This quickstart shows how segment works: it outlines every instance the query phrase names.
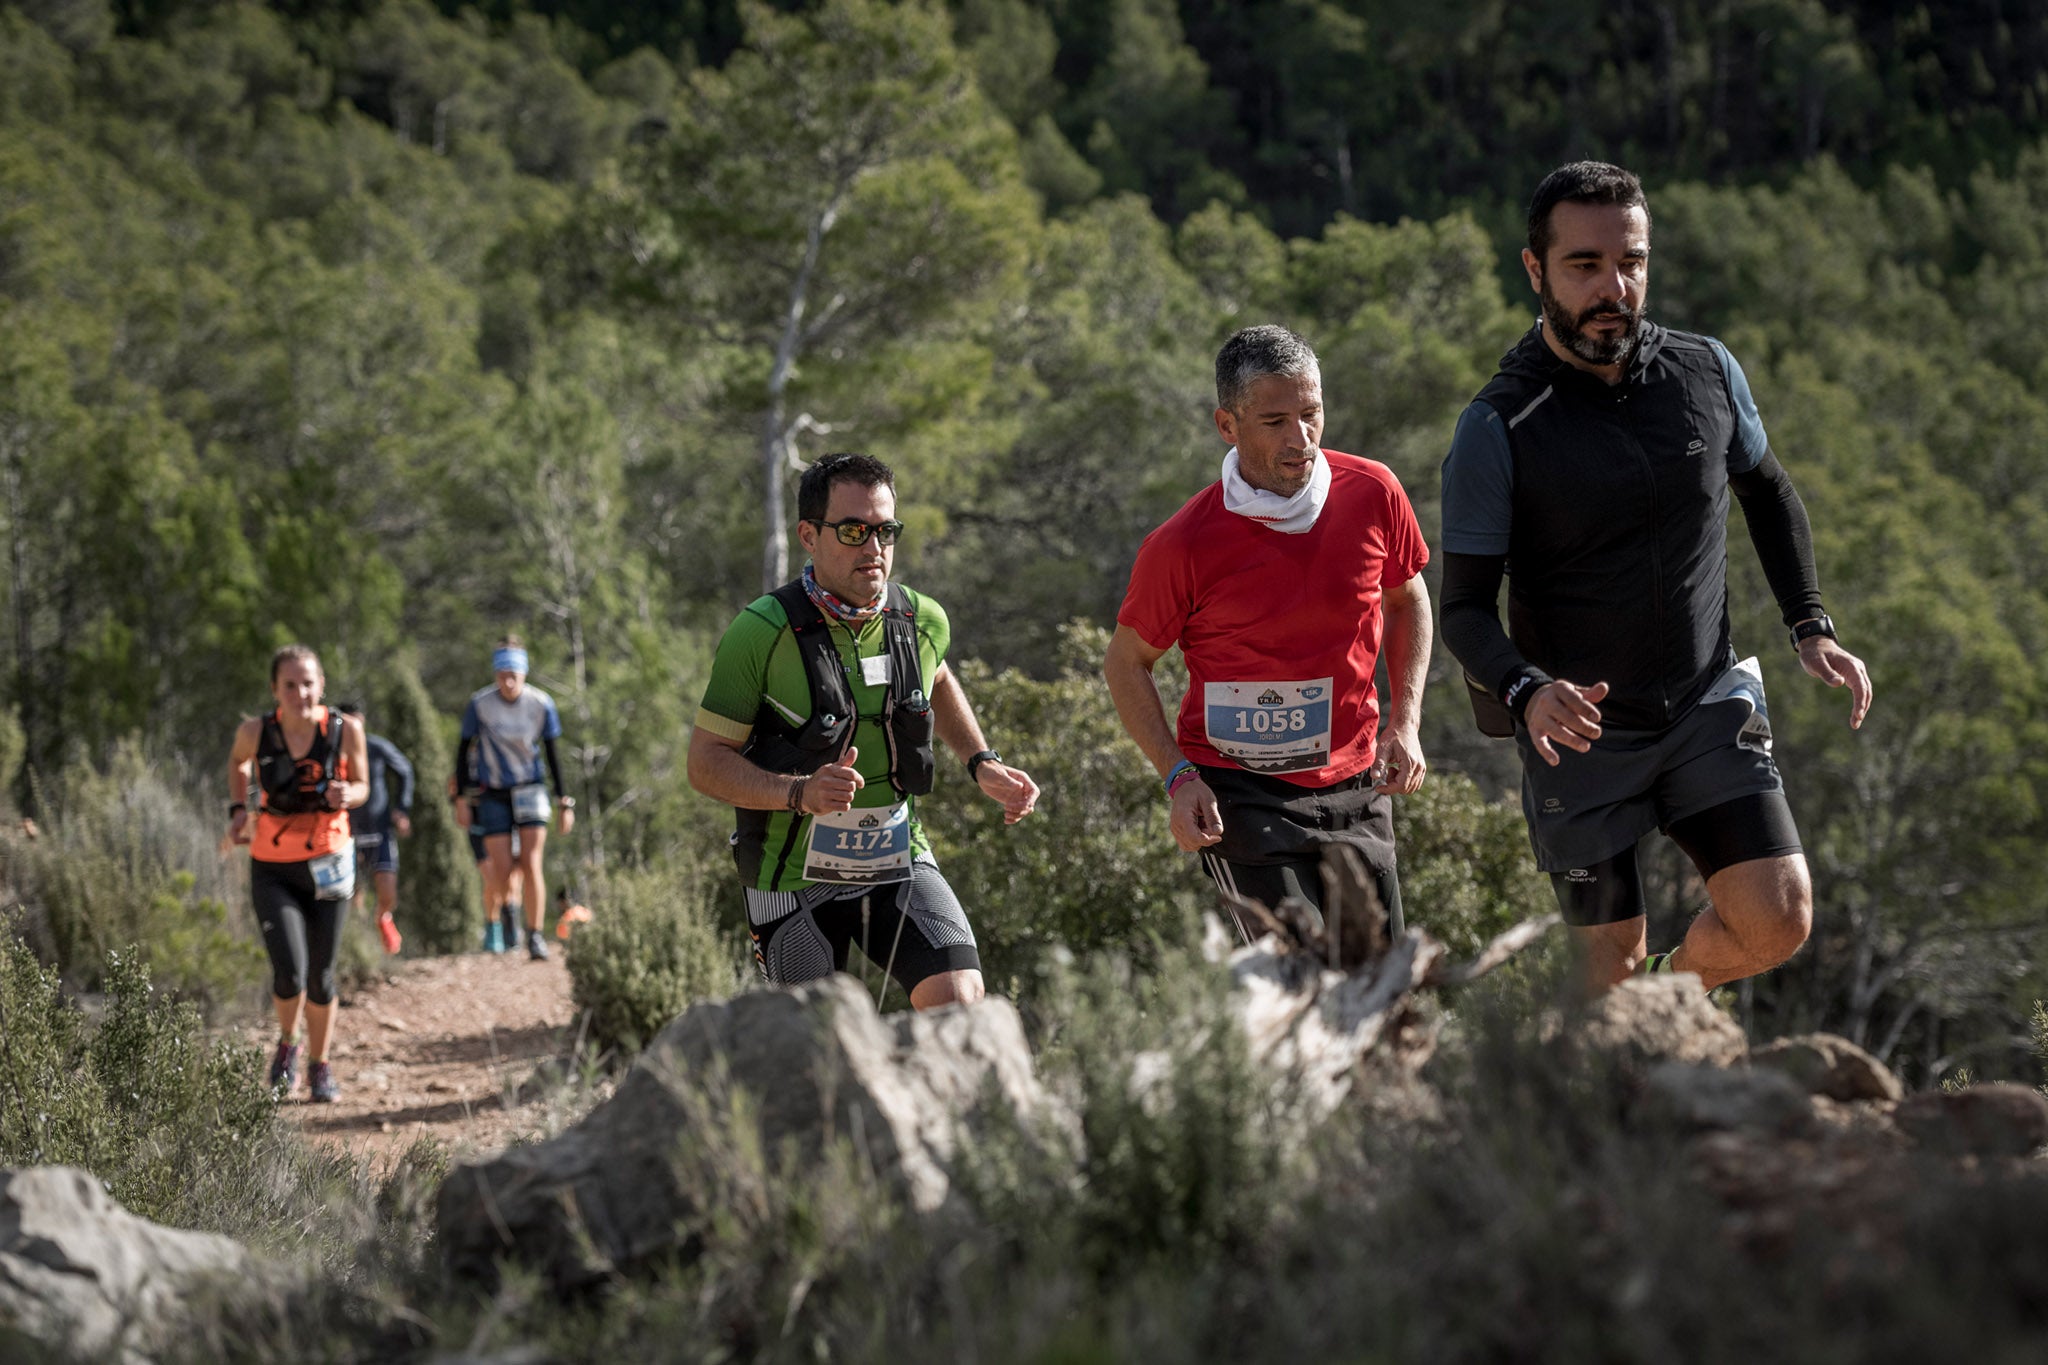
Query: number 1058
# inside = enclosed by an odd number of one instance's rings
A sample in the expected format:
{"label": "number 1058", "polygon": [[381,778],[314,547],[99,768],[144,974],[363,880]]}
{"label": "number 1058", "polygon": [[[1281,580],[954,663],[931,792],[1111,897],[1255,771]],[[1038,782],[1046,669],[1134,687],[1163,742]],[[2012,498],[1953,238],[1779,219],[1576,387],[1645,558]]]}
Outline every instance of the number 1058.
{"label": "number 1058", "polygon": [[1308,730],[1308,713],[1302,708],[1253,711],[1243,710],[1236,711],[1237,734],[1281,734]]}

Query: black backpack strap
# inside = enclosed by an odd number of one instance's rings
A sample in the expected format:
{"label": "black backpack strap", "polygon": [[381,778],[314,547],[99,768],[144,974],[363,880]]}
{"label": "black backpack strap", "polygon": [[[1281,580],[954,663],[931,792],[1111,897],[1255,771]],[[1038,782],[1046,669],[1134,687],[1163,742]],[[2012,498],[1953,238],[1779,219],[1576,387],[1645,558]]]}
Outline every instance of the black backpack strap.
{"label": "black backpack strap", "polygon": [[883,726],[889,752],[891,784],[900,795],[922,795],[930,793],[935,775],[934,724],[930,699],[924,692],[915,624],[915,609],[905,590],[892,582],[888,588],[883,610],[886,648],[890,659],[890,681]]}
{"label": "black backpack strap", "polygon": [[346,724],[346,714],[329,706],[326,733],[323,737],[326,750],[322,758],[323,779],[328,782],[335,780],[344,743]]}
{"label": "black backpack strap", "polygon": [[[798,580],[775,590],[771,595],[782,605],[792,636],[799,647],[811,701],[811,715],[800,729],[813,735],[845,725],[847,741],[851,738],[855,705],[828,621]],[[789,731],[787,724],[765,701],[755,724],[777,731]],[[837,751],[844,752],[843,742]]]}

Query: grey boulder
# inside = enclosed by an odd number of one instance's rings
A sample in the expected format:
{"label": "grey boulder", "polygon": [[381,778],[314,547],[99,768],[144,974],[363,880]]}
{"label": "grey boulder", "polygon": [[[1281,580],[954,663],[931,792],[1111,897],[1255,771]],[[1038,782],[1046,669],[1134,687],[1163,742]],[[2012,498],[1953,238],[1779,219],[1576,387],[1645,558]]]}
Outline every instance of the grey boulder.
{"label": "grey boulder", "polygon": [[0,1330],[10,1330],[83,1358],[146,1360],[178,1325],[187,1296],[206,1287],[246,1281],[259,1273],[255,1258],[237,1242],[222,1236],[164,1227],[126,1211],[87,1171],[72,1167],[44,1166],[0,1171]]}
{"label": "grey boulder", "polygon": [[1903,1086],[1887,1068],[1868,1052],[1836,1034],[1815,1033],[1778,1039],[1751,1052],[1752,1065],[1781,1072],[1800,1084],[1808,1093],[1845,1103],[1870,1100],[1897,1101],[1904,1095]]}
{"label": "grey boulder", "polygon": [[662,1259],[688,1258],[702,1249],[716,1215],[760,1184],[815,1172],[829,1155],[848,1156],[884,1195],[918,1214],[934,1214],[953,1203],[952,1167],[963,1137],[998,1112],[1014,1114],[1029,1128],[1070,1124],[1040,1087],[1016,1009],[1000,997],[928,1013],[882,1015],[856,979],[839,975],[792,990],[765,990],[695,1007],[666,1027],[633,1065],[615,1093],[571,1130],[548,1142],[511,1148],[489,1162],[456,1168],[440,1190],[436,1217],[443,1254],[453,1273],[492,1282],[501,1259],[533,1266],[558,1290],[580,1289]]}

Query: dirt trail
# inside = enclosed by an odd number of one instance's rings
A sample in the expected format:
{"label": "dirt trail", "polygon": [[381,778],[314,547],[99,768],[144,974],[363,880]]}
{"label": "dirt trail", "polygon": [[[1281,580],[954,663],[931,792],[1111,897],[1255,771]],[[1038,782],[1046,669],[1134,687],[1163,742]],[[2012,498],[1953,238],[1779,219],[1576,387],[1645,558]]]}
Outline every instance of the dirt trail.
{"label": "dirt trail", "polygon": [[[337,1145],[386,1167],[420,1136],[433,1136],[457,1153],[497,1151],[514,1138],[543,1127],[549,1114],[531,1102],[533,1086],[520,1090],[542,1062],[568,1054],[574,1048],[577,1019],[561,945],[556,950],[550,961],[532,962],[524,952],[495,956],[478,953],[395,962],[384,978],[345,994],[330,1059],[343,1094],[337,1103],[319,1106],[308,1101],[303,1080],[283,1108],[311,1138]],[[252,1030],[267,1054],[275,1032]]]}

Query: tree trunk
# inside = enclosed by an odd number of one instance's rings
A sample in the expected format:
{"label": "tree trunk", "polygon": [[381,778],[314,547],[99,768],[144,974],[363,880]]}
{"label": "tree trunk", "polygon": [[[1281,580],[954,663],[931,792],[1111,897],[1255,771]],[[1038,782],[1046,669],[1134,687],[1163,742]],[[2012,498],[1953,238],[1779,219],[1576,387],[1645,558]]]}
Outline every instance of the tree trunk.
{"label": "tree trunk", "polygon": [[802,349],[804,320],[812,278],[826,237],[836,220],[840,197],[834,196],[813,218],[808,229],[803,257],[791,287],[767,387],[767,408],[763,422],[760,457],[763,480],[764,541],[762,591],[769,592],[789,579],[788,529],[784,509],[783,477],[789,433],[786,415],[786,392]]}

